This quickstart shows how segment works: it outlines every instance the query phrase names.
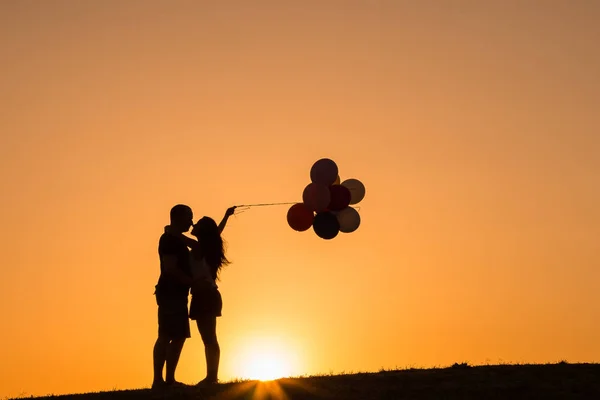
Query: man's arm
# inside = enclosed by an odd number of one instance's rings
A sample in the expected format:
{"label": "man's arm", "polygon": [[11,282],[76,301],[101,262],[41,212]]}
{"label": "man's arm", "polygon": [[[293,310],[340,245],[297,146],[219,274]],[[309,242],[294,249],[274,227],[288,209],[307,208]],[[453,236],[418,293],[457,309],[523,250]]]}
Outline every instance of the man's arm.
{"label": "man's arm", "polygon": [[182,285],[191,286],[193,281],[191,277],[184,273],[177,265],[177,257],[174,255],[163,255],[162,260],[164,271],[166,274],[170,275],[179,281]]}
{"label": "man's arm", "polygon": [[[184,235],[183,233],[175,233],[172,235],[176,236],[182,240],[183,240],[187,247],[193,248],[197,246],[198,242],[196,240]],[[169,225],[165,226],[164,231],[166,233],[171,233],[171,228]]]}
{"label": "man's arm", "polygon": [[232,206],[226,210],[226,212],[223,218],[218,227],[220,235],[222,233],[230,216],[234,213],[236,206]]}
{"label": "man's arm", "polygon": [[186,245],[186,246],[191,248],[194,249],[198,244],[197,240],[194,239],[186,236],[182,234],[181,237],[184,242]]}

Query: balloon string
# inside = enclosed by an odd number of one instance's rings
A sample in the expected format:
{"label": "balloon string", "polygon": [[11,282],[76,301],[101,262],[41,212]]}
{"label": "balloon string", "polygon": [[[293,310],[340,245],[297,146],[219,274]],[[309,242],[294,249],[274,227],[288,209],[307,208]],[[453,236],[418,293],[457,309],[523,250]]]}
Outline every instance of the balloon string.
{"label": "balloon string", "polygon": [[299,203],[297,202],[282,202],[278,203],[262,203],[256,204],[240,205],[235,207],[245,208],[261,206],[265,206],[284,205],[289,205]]}
{"label": "balloon string", "polygon": [[285,205],[289,205],[299,203],[297,202],[280,202],[278,203],[260,203],[252,204],[240,205],[236,206],[234,214],[235,215],[242,213],[248,210],[252,207],[272,206]]}
{"label": "balloon string", "polygon": [[[300,202],[282,202],[278,203],[260,203],[256,204],[240,205],[234,207],[236,207],[234,215],[247,211],[252,207],[267,206],[288,205],[293,204],[297,204]],[[360,206],[354,206],[350,205],[349,207],[356,209],[356,211],[360,211]]]}

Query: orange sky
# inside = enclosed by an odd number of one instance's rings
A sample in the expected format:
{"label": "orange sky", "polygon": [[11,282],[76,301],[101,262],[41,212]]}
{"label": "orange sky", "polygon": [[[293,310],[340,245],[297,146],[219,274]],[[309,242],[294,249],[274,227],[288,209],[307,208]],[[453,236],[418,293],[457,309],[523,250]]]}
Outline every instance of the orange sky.
{"label": "orange sky", "polygon": [[[256,208],[232,218],[225,232],[232,264],[222,273],[223,315],[217,323],[222,352],[221,379],[244,375],[243,354],[274,345],[296,375],[413,366],[441,366],[464,360],[472,363],[600,361],[600,134],[600,54],[598,50],[600,6],[593,1],[330,1],[20,1],[0,2],[0,177],[4,194],[0,199],[2,265],[0,269],[1,363],[0,397],[147,387],[152,379],[152,349],[157,329],[153,289],[158,276],[157,242],[172,205],[181,202],[192,205],[196,216],[209,215],[218,220],[229,205],[259,202],[299,201],[313,162],[324,156],[337,161],[342,179],[359,178],[368,190],[361,207],[362,226],[355,232],[325,242],[310,231],[297,234],[285,223],[286,207]],[[193,384],[204,375],[203,349],[196,330],[182,353],[177,379]]]}

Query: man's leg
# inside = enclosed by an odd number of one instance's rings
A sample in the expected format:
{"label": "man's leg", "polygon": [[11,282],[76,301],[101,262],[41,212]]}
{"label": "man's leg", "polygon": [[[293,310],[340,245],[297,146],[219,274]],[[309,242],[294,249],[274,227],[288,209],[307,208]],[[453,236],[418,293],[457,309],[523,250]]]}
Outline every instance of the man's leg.
{"label": "man's leg", "polygon": [[164,382],[162,374],[165,363],[167,359],[167,351],[169,344],[169,340],[159,336],[154,346],[153,354],[154,368],[154,372],[153,387],[156,387]]}
{"label": "man's leg", "polygon": [[179,361],[182,349],[187,338],[190,338],[190,329],[187,305],[187,297],[177,308],[177,309],[169,318],[171,334],[171,341],[167,349],[166,362],[166,383],[170,385],[178,383],[175,378],[176,369]]}
{"label": "man's leg", "polygon": [[182,338],[178,339],[175,339],[171,341],[167,348],[166,355],[166,383],[171,384],[175,382],[175,373],[182,349],[185,342],[186,338]]}
{"label": "man's leg", "polygon": [[[170,340],[167,333],[168,322],[166,319],[166,314],[163,307],[159,306],[158,309],[158,337],[155,343],[153,351],[153,355],[154,375],[152,388],[158,388],[164,384],[163,371],[167,356],[167,350]],[[158,296],[157,298],[157,304],[158,302]]]}

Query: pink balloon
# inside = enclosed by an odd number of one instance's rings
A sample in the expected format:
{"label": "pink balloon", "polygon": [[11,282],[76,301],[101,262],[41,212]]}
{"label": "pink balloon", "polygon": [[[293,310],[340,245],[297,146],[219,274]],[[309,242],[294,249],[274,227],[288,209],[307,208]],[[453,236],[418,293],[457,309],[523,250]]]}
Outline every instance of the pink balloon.
{"label": "pink balloon", "polygon": [[316,183],[309,183],[305,188],[303,192],[303,201],[307,208],[312,211],[319,212],[326,210],[330,202],[331,198],[330,192],[328,186]]}

